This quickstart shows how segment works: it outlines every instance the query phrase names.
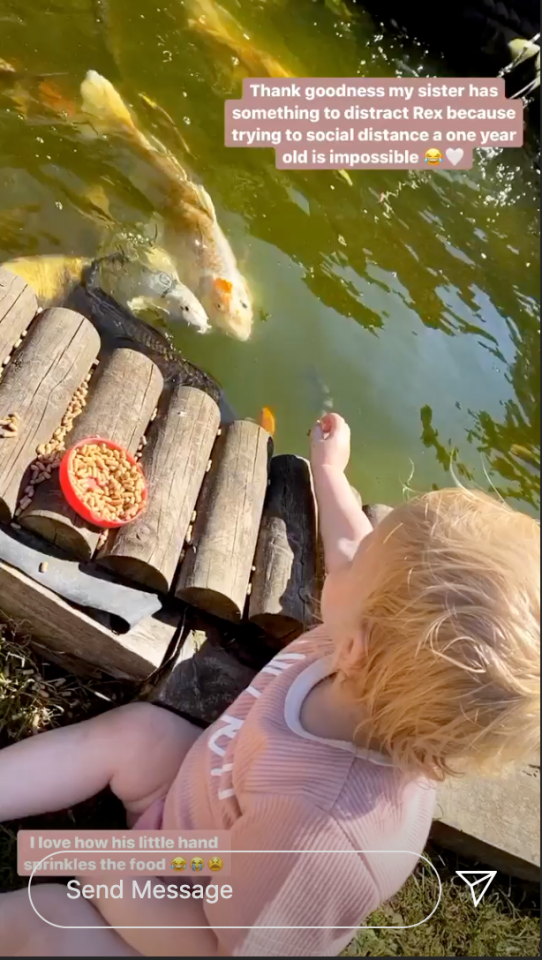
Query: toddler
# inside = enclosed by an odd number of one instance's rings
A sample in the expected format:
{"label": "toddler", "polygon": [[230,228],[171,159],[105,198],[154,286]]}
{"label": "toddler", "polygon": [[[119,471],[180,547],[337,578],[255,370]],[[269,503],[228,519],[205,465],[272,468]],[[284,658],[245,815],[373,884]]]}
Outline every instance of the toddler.
{"label": "toddler", "polygon": [[[291,643],[266,666],[223,716],[204,732],[166,710],[136,702],[85,722],[27,739],[0,752],[0,821],[53,811],[78,803],[108,786],[125,805],[128,825],[143,829],[230,830],[232,851],[260,851],[232,855],[231,899],[147,900],[68,900],[61,884],[32,885],[34,902],[47,924],[34,913],[25,890],[0,896],[0,952],[29,956],[337,956],[369,913],[397,892],[412,871],[427,840],[435,806],[435,787],[444,777],[521,757],[536,748],[539,722],[539,527],[535,521],[482,493],[453,489],[421,495],[395,509],[373,530],[345,476],[351,435],[343,418],[331,413],[312,429],[311,458],[327,571],[322,600],[322,626]],[[187,929],[140,929],[148,925]]]}

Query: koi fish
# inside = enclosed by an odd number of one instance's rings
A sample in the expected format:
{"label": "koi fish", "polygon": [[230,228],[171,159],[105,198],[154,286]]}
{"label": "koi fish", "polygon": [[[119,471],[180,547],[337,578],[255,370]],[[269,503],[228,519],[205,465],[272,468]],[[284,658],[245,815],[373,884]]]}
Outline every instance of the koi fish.
{"label": "koi fish", "polygon": [[273,411],[265,405],[260,412],[259,425],[269,433],[271,437],[275,437],[276,427],[276,420]]}
{"label": "koi fish", "polygon": [[89,266],[91,262],[90,258],[74,257],[69,257],[58,255],[46,255],[17,258],[4,263],[4,267],[22,278],[31,286],[35,293],[40,307],[44,309],[61,304],[75,287],[80,283],[85,267]]}
{"label": "koi fish", "polygon": [[111,83],[94,71],[89,71],[81,86],[84,114],[96,132],[126,140],[153,168],[159,176],[161,200],[164,209],[162,245],[173,256],[180,280],[199,300],[206,312],[211,324],[239,340],[246,341],[251,335],[253,320],[253,308],[248,284],[239,271],[234,253],[219,224],[212,200],[204,187],[191,181],[187,173],[177,159],[158,141],[152,141],[139,130],[127,106]]}
{"label": "koi fish", "polygon": [[97,259],[91,283],[87,279],[87,285],[97,286],[123,306],[127,307],[136,317],[144,318],[146,314],[154,314],[166,321],[182,323],[194,328],[198,333],[207,333],[211,329],[205,310],[195,296],[179,279],[173,262],[165,251],[154,248],[148,251],[144,259],[140,256],[132,257],[120,252]]}
{"label": "koi fish", "polygon": [[169,322],[186,324],[205,334],[211,329],[203,307],[187,287],[179,281],[173,262],[167,253],[156,247],[136,257],[130,256],[121,250],[93,261],[89,258],[48,255],[14,259],[4,264],[7,269],[21,277],[34,289],[41,309],[61,305],[78,285],[83,284],[90,290],[100,289],[136,317],[154,314]]}
{"label": "koi fish", "polygon": [[0,58],[0,75],[7,74],[13,74],[17,72],[16,68],[10,63]]}
{"label": "koi fish", "polygon": [[218,4],[207,0],[191,0],[191,8],[195,16],[188,20],[188,26],[216,43],[229,49],[246,68],[253,77],[264,77],[291,78],[296,76],[285,68],[276,58],[264,51],[259,49],[250,42],[240,23],[226,10]]}

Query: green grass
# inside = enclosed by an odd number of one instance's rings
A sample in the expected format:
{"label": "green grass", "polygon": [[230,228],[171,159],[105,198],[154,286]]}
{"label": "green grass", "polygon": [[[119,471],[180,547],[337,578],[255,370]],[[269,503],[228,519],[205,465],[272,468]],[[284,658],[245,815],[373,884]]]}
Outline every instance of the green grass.
{"label": "green grass", "polygon": [[[460,863],[455,856],[436,849],[424,851],[436,868],[443,884],[442,900],[434,916],[426,923],[414,926],[430,914],[438,898],[438,884],[432,869],[422,862],[396,897],[367,920],[368,928],[360,931],[343,955],[382,957],[465,957],[540,956],[540,925],[538,900],[519,883],[494,884],[477,909],[473,905],[469,889],[454,874],[457,869],[476,869],[478,865]],[[0,628],[0,747],[47,729],[99,713],[121,702],[130,694],[118,683],[85,683],[44,661],[33,652],[26,641],[6,628]],[[16,875],[16,833],[19,828],[92,829],[121,828],[125,827],[122,808],[108,792],[75,808],[52,815],[0,826],[0,892],[25,886],[28,879]],[[375,928],[385,925],[411,927],[403,930]]]}
{"label": "green grass", "polygon": [[348,956],[471,957],[540,956],[540,931],[539,908],[532,894],[527,894],[519,884],[499,885],[496,880],[476,909],[469,888],[454,874],[456,869],[477,869],[472,863],[461,863],[452,855],[429,849],[424,852],[434,864],[442,881],[442,900],[434,915],[428,922],[416,927],[433,909],[438,899],[438,883],[432,870],[422,862],[395,898],[370,916],[367,923],[371,928],[388,925],[411,927],[405,930],[388,930],[362,929],[343,955]]}
{"label": "green grass", "polygon": [[12,628],[0,623],[0,748],[27,736],[90,716],[110,708],[120,702],[124,695],[122,685],[114,681],[103,683],[93,682],[82,682],[73,675],[47,662],[33,652],[26,638],[15,633]]}

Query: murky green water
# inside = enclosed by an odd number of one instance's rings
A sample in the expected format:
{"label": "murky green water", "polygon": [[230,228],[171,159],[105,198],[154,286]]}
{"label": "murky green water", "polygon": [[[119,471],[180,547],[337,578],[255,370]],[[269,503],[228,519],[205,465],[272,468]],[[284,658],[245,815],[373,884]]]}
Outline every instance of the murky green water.
{"label": "murky green water", "polygon": [[[307,453],[307,430],[320,409],[326,391],[353,428],[353,454],[350,477],[368,500],[397,501],[407,483],[417,490],[450,483],[449,452],[457,449],[456,472],[486,488],[491,484],[521,507],[536,513],[539,505],[540,415],[538,180],[521,151],[482,156],[471,173],[352,172],[352,187],[331,172],[276,172],[272,151],[227,150],[223,145],[223,99],[240,95],[242,71],[230,52],[188,27],[196,0],[158,0],[158,6],[138,0],[0,0],[0,57],[34,71],[66,71],[57,82],[74,97],[87,69],[94,68],[112,79],[151,131],[159,118],[144,107],[140,92],[158,102],[171,116],[190,147],[189,167],[212,194],[221,222],[252,285],[259,309],[252,341],[236,343],[217,333],[203,339],[186,330],[177,335],[179,346],[221,382],[237,415],[256,417],[264,404],[273,408],[277,421],[276,450]],[[0,259],[39,253],[92,254],[115,223],[137,230],[153,213],[143,185],[132,185],[130,154],[109,141],[87,145],[36,102],[14,104],[0,84]],[[361,11],[349,23],[321,0],[224,0],[253,43],[279,58],[291,71],[310,76],[445,74],[445,67],[412,44],[381,33],[369,15]],[[153,130],[183,159],[176,133],[161,121]],[[109,216],[101,212],[97,184],[109,200]]]}

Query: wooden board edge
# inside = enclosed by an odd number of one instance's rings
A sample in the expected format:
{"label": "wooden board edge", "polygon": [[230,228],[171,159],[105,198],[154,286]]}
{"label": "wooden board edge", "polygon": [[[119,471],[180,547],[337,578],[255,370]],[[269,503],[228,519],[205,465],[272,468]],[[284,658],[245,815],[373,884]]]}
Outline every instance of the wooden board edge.
{"label": "wooden board edge", "polygon": [[174,623],[168,623],[153,617],[147,617],[125,634],[117,634],[103,626],[18,570],[0,561],[0,616],[9,621],[18,632],[36,640],[42,651],[49,649],[54,652],[56,663],[64,651],[71,663],[81,660],[116,678],[138,681],[143,680],[161,666],[177,628]]}

